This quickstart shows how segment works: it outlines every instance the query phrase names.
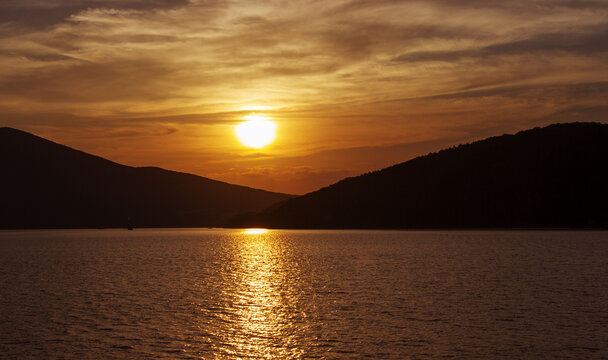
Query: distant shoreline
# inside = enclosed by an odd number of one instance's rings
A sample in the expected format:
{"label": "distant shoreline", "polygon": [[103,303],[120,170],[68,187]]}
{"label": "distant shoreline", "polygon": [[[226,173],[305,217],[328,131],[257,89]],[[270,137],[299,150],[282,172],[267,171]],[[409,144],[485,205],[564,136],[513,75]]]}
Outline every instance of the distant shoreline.
{"label": "distant shoreline", "polygon": [[[533,228],[404,228],[313,228],[263,228],[269,230],[283,230],[306,231],[405,231],[496,231],[608,231],[608,228],[602,227],[556,227],[538,228]],[[131,231],[125,227],[89,228],[1,228],[0,232],[17,231],[42,231],[65,230],[120,230]],[[185,230],[189,229],[196,230],[237,230],[250,229],[246,227],[135,227],[131,230]]]}

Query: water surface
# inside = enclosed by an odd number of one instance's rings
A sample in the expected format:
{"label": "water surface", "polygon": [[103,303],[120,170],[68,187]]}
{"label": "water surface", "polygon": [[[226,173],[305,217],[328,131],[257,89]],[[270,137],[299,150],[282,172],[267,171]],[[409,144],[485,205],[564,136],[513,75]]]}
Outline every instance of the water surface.
{"label": "water surface", "polygon": [[240,230],[138,230],[0,231],[0,357],[17,359],[64,358],[112,359],[131,358],[371,358],[376,359],[487,358],[574,358],[579,359],[608,358],[608,232],[543,231],[423,231],[269,231],[265,233],[247,233]]}

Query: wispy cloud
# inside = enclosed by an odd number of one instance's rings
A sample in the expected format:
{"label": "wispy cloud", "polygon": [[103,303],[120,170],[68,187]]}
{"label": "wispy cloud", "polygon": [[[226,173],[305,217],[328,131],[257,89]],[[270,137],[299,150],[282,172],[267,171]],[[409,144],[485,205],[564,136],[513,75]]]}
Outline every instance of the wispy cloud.
{"label": "wispy cloud", "polygon": [[512,56],[526,54],[549,54],[559,56],[559,52],[585,56],[592,56],[598,53],[608,53],[608,22],[599,26],[586,31],[571,33],[558,33],[560,32],[536,34],[529,38],[502,43],[498,43],[477,48],[462,50],[413,52],[401,55],[392,60],[399,62],[426,62],[435,61],[456,62],[466,58],[485,59],[496,57]]}

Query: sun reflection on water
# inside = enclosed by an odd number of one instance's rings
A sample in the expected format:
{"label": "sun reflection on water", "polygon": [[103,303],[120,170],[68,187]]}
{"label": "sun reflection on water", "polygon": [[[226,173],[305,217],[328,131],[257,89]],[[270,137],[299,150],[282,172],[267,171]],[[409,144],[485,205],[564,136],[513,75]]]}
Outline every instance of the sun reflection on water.
{"label": "sun reflection on water", "polygon": [[225,334],[222,351],[232,357],[273,358],[271,359],[296,358],[303,356],[303,350],[296,338],[301,336],[302,331],[297,331],[294,315],[300,293],[296,284],[291,281],[294,271],[288,261],[285,247],[277,237],[279,233],[263,229],[247,229],[234,234],[234,254],[232,266],[233,275],[230,288],[231,308],[229,319],[229,327]]}
{"label": "sun reflection on water", "polygon": [[243,230],[244,235],[245,234],[264,234],[268,232],[269,231],[268,229],[258,228],[251,228]]}

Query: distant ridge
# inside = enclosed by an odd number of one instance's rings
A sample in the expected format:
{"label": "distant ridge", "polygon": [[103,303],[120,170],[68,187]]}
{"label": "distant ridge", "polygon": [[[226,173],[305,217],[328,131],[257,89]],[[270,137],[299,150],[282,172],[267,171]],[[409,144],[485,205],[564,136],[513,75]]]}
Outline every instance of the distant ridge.
{"label": "distant ridge", "polygon": [[293,196],[234,185],[194,175],[150,167],[136,168],[123,165],[61,145],[19,130],[3,127],[0,131],[0,228],[66,228],[145,227],[224,226],[227,219],[241,213],[258,211],[272,204]]}
{"label": "distant ridge", "polygon": [[314,192],[276,204],[255,216],[236,218],[233,225],[281,228],[517,228],[608,227],[608,125],[596,123],[565,123],[523,131],[513,135],[502,135],[433,153],[381,170],[344,180]]}

